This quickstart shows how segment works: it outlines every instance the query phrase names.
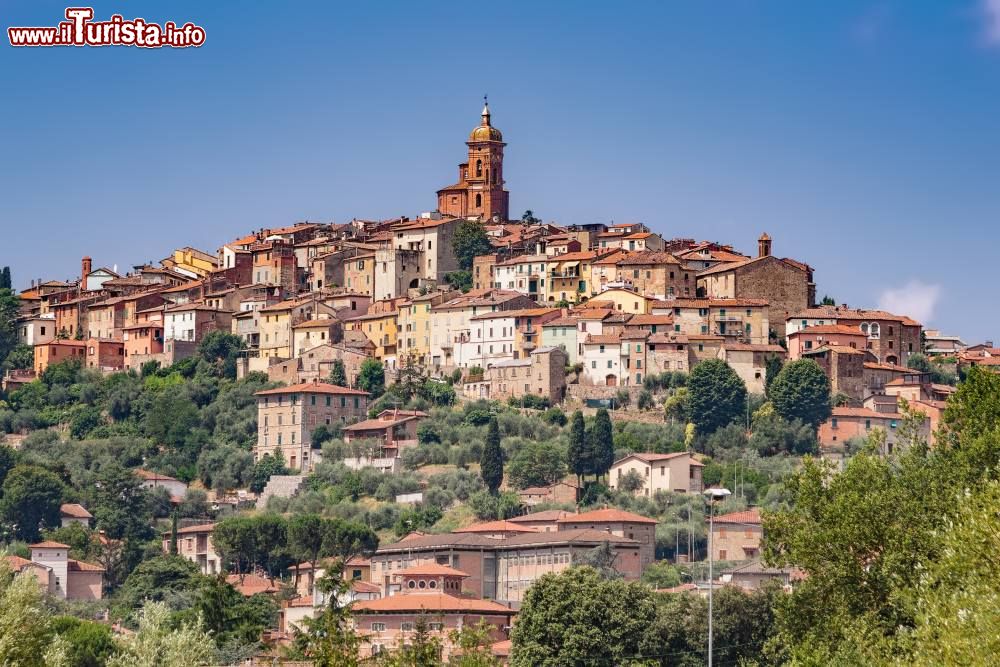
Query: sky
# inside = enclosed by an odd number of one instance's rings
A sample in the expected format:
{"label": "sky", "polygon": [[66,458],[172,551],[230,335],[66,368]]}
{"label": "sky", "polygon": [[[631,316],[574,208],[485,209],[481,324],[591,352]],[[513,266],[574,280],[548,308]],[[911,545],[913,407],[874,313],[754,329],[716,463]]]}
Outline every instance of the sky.
{"label": "sky", "polygon": [[[642,222],[663,235],[721,241],[753,255],[761,231],[773,236],[775,252],[814,266],[817,290],[853,307],[882,307],[908,315],[974,343],[1000,336],[996,253],[1000,230],[1000,0],[931,0],[566,2],[210,2],[92,2],[98,21],[117,13],[158,23],[191,21],[207,31],[204,46],[190,49],[60,48],[0,48],[0,265],[10,265],[17,288],[36,278],[75,278],[83,255],[123,271],[187,245],[210,251],[254,229],[310,220],[323,222],[413,216],[436,206],[435,190],[453,182],[485,95],[506,142],[505,173],[513,217],[528,209],[553,223]],[[42,0],[0,0],[2,26],[55,26],[67,6]]]}

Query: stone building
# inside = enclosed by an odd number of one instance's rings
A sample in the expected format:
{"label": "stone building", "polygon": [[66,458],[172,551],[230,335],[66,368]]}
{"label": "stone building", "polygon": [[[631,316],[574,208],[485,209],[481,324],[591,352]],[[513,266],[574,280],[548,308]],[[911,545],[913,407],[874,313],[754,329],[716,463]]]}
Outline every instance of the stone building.
{"label": "stone building", "polygon": [[658,299],[666,299],[672,297],[692,297],[696,295],[697,285],[696,276],[690,271],[684,269],[681,264],[670,252],[647,250],[638,252],[630,252],[616,262],[618,285]]}
{"label": "stone building", "polygon": [[831,386],[831,391],[834,395],[843,394],[850,399],[852,405],[859,406],[865,397],[864,371],[865,351],[854,348],[840,345],[823,345],[801,353],[801,358],[814,360],[819,365],[830,380]]}
{"label": "stone building", "polygon": [[815,286],[812,268],[805,264],[791,259],[782,259],[771,255],[771,238],[765,233],[759,238],[759,250],[756,258],[723,263],[713,266],[698,273],[698,285],[700,292],[709,297],[734,299],[743,298],[764,300],[768,303],[770,318],[775,328],[774,335],[779,337],[783,333],[778,328],[783,319],[792,314],[812,307],[815,302]]}
{"label": "stone building", "polygon": [[[751,508],[746,510],[729,513],[714,517],[712,532],[712,555],[716,561],[728,561],[751,560],[759,555],[763,532],[759,508]],[[710,519],[705,518],[707,524]]]}
{"label": "stone building", "polygon": [[526,358],[500,361],[486,369],[482,380],[464,383],[463,393],[470,398],[480,398],[496,400],[504,400],[531,395],[547,398],[552,403],[561,402],[565,395],[565,368],[568,363],[568,355],[562,347],[548,346],[536,349],[529,353]]}
{"label": "stone building", "polygon": [[821,306],[796,312],[787,318],[785,335],[790,336],[806,328],[821,325],[840,325],[856,329],[868,338],[865,347],[880,363],[897,366],[905,366],[910,355],[921,351],[921,324],[909,317],[879,310],[852,309],[844,306]]}
{"label": "stone building", "polygon": [[336,423],[342,424],[353,423],[367,414],[369,395],[362,391],[319,382],[311,382],[257,392],[258,418],[258,438],[254,448],[254,461],[258,461],[266,453],[280,453],[287,467],[293,470],[311,471],[320,457],[319,449],[313,449],[311,439],[313,431],[320,425],[331,426]]}

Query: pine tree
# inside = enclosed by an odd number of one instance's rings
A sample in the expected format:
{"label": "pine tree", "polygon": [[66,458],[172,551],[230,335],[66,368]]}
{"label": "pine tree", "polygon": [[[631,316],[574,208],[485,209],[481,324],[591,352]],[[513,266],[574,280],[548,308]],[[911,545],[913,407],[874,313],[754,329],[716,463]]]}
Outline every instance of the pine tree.
{"label": "pine tree", "polygon": [[578,487],[582,486],[582,476],[590,472],[591,468],[588,455],[587,436],[582,412],[578,410],[572,414],[568,457],[569,467],[577,477]]}
{"label": "pine tree", "polygon": [[601,408],[597,413],[594,422],[588,435],[590,454],[592,458],[591,472],[599,477],[608,473],[614,460],[613,428],[608,410]]}
{"label": "pine tree", "polygon": [[9,266],[4,266],[0,274],[0,289],[12,289],[12,281],[11,274]]}
{"label": "pine tree", "polygon": [[339,359],[336,359],[332,361],[329,380],[332,384],[344,387],[348,386],[345,367],[343,361]]}
{"label": "pine tree", "polygon": [[503,479],[503,464],[499,428],[496,418],[492,417],[489,423],[485,446],[483,450],[480,462],[481,466],[481,476],[491,494],[496,494]]}

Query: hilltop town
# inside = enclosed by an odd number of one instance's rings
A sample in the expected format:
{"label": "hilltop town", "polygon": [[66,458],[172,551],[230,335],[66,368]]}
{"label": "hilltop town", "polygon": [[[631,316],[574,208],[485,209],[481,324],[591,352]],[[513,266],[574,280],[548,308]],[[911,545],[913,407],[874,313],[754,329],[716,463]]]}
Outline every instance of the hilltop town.
{"label": "hilltop town", "polygon": [[[766,535],[765,513],[807,507],[800,475],[818,465],[829,476],[863,455],[884,462],[955,442],[963,385],[994,382],[1000,349],[926,328],[910,316],[821,297],[808,257],[782,257],[781,241],[761,229],[756,248],[661,234],[645,223],[546,223],[530,211],[511,217],[504,168],[505,139],[484,105],[453,183],[437,190],[434,210],[399,219],[285,223],[224,241],[214,252],[190,247],[164,250],[165,258],[120,272],[102,264],[98,248],[81,249],[80,267],[53,267],[16,293],[7,272],[0,307],[3,377],[0,411],[3,538],[11,571],[32,574],[46,598],[83,604],[115,635],[135,632],[144,601],[155,600],[177,613],[193,604],[206,616],[214,590],[227,621],[212,617],[211,660],[319,659],[323,637],[341,631],[362,660],[403,654],[416,643],[431,646],[437,664],[540,664],[539,606],[570,578],[616,600],[663,595],[671,618],[697,618],[709,591],[730,599],[721,614],[744,619],[806,581],[823,581],[817,565],[799,557],[790,522]],[[729,629],[728,665],[741,656],[763,660],[771,625],[751,630]],[[702,657],[701,629],[694,629],[677,650]],[[608,649],[617,661],[649,649],[636,641]],[[704,501],[704,491],[733,492],[716,506]]]}

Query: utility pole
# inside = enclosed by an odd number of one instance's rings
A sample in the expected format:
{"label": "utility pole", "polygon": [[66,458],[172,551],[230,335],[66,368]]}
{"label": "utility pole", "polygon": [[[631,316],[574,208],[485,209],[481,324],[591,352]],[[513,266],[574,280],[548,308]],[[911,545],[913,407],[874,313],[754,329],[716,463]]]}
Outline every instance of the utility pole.
{"label": "utility pole", "polygon": [[732,494],[729,490],[724,488],[715,488],[704,491],[705,495],[708,496],[710,517],[709,542],[709,572],[708,583],[709,587],[708,594],[708,667],[712,667],[713,663],[713,602],[714,580],[713,566],[714,558],[713,550],[714,536],[714,509],[715,501],[723,499]]}

